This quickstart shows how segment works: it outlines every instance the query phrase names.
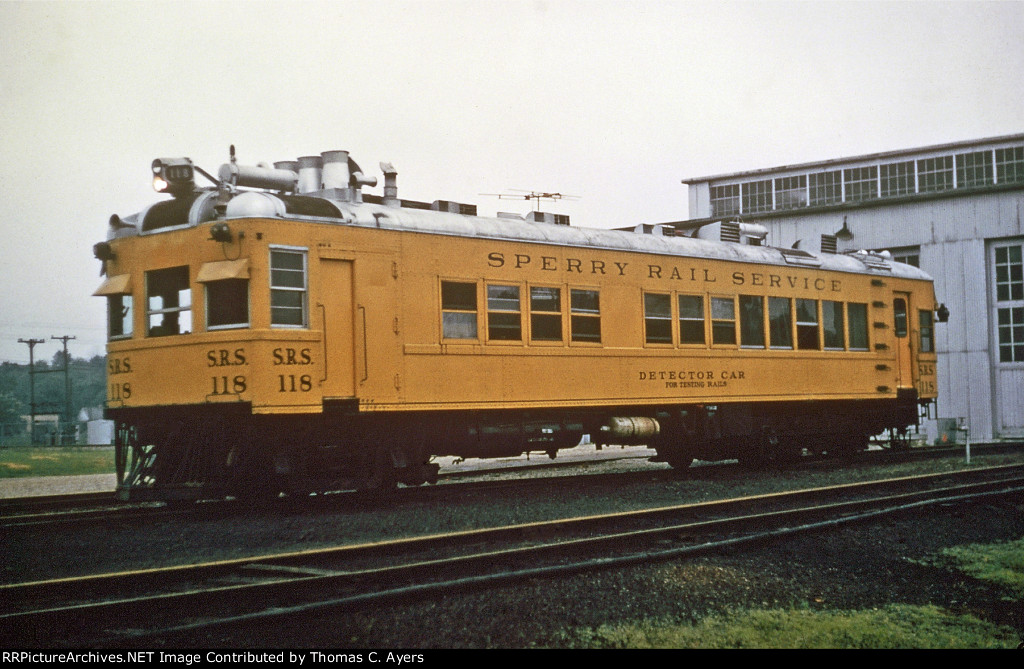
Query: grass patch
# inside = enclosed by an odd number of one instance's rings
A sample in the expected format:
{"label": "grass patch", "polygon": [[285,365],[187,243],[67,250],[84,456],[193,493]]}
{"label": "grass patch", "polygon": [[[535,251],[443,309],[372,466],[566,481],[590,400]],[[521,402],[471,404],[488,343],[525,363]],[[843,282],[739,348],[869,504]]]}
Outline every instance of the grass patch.
{"label": "grass patch", "polygon": [[1009,600],[1024,601],[1024,538],[1018,540],[992,544],[972,544],[945,549],[937,557],[929,562],[935,566],[957,570],[973,578],[996,585],[1005,591]]}
{"label": "grass patch", "polygon": [[798,649],[819,648],[863,649],[1015,648],[1019,641],[1013,629],[992,624],[969,615],[954,615],[936,607],[894,605],[879,609],[855,611],[773,610],[751,610],[727,617],[710,616],[697,624],[643,623],[574,631],[567,641],[572,646],[592,648],[735,648]]}
{"label": "grass patch", "polygon": [[29,447],[0,449],[0,478],[95,474],[111,474],[115,472],[113,447]]}

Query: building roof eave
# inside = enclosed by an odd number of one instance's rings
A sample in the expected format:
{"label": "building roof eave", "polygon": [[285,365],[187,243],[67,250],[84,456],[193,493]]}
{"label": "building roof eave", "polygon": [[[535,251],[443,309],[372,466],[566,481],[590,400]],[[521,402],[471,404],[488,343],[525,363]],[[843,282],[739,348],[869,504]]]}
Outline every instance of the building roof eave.
{"label": "building roof eave", "polygon": [[841,158],[779,166],[738,172],[682,179],[681,183],[688,185],[713,181],[739,179],[755,176],[802,170],[833,167],[842,165],[903,157],[959,149],[1024,141],[1024,133],[966,141],[955,142],[915,148],[845,157]]}

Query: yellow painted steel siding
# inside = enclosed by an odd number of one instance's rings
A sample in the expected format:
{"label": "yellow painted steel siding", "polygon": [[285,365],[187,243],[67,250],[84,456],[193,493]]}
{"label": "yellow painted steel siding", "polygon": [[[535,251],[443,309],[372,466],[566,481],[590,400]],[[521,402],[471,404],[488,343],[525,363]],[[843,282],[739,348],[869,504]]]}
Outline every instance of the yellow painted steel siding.
{"label": "yellow painted steel siding", "polygon": [[[135,302],[134,338],[109,343],[111,360],[128,360],[131,372],[110,373],[112,406],[149,406],[246,400],[257,413],[321,412],[323,380],[330,373],[352,374],[354,393],[362,410],[433,410],[682,403],[895,397],[896,383],[891,308],[893,290],[910,292],[913,310],[935,308],[930,282],[790,266],[777,266],[598,249],[578,249],[540,244],[275,220],[231,220],[232,230],[246,235],[228,246],[209,241],[206,227],[114,240],[116,259],[108,263],[111,276],[128,275]],[[868,304],[869,351],[786,351],[719,346],[645,345],[643,292],[711,296],[760,295]],[[190,266],[194,335],[146,338],[145,271],[183,265]],[[196,280],[202,265],[249,260],[250,327],[206,332],[203,285]],[[270,328],[269,248],[277,245],[307,249],[307,329]],[[324,261],[351,261],[351,321],[351,353],[347,364],[325,364],[322,306],[332,302],[322,274]],[[473,281],[477,286],[477,340],[444,340],[441,335],[441,280]],[[519,286],[523,341],[488,342],[486,283]],[[528,344],[530,286],[560,287],[563,341]],[[600,290],[601,344],[571,341],[570,290]],[[923,397],[934,397],[934,354],[917,356],[917,386]],[[131,397],[125,398],[121,384],[130,383]]]}

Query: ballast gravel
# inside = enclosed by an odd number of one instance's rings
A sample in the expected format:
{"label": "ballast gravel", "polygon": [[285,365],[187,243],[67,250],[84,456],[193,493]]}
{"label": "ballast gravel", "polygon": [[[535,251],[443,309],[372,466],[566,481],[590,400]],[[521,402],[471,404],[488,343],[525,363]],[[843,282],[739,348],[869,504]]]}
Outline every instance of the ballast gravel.
{"label": "ballast gravel", "polygon": [[[392,649],[570,647],[584,644],[589,629],[648,621],[693,624],[713,615],[726,617],[747,609],[863,610],[899,604],[932,605],[1013,628],[1024,640],[1024,610],[992,587],[927,563],[940,549],[960,545],[1024,538],[1024,500],[995,499],[987,502],[945,506],[693,558],[551,579],[537,579],[514,587],[494,588],[358,612],[320,612],[307,616],[252,623],[239,630],[195,633],[151,641],[155,648],[227,648]],[[684,476],[663,473],[664,466],[637,459],[609,461],[600,468],[627,474],[621,479],[588,486],[582,475],[551,489],[517,494],[514,486],[497,493],[470,493],[438,503],[429,501],[384,503],[355,509],[325,507],[314,512],[269,510],[185,522],[171,518],[144,525],[128,522],[99,526],[70,526],[56,536],[13,527],[6,541],[10,552],[0,571],[4,583],[226,558],[360,541],[698,501],[958,469],[964,466],[961,458],[753,471],[695,467]],[[1024,453],[974,457],[974,466],[985,466],[1024,462]],[[540,470],[519,476],[543,476]]]}

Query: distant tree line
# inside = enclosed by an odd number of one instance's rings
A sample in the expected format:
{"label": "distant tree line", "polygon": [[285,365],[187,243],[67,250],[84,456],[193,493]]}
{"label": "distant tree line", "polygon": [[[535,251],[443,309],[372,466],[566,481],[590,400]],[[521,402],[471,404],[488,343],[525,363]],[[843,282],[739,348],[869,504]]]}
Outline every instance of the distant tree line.
{"label": "distant tree line", "polygon": [[[71,419],[76,420],[81,408],[102,406],[105,400],[106,356],[95,356],[89,360],[72,356],[69,371],[71,390]],[[5,362],[0,364],[0,423],[13,423],[20,420],[20,416],[29,414],[31,399],[29,365]],[[65,414],[65,377],[62,371],[64,367],[64,351],[57,351],[51,361],[36,361],[35,388],[36,414]]]}

